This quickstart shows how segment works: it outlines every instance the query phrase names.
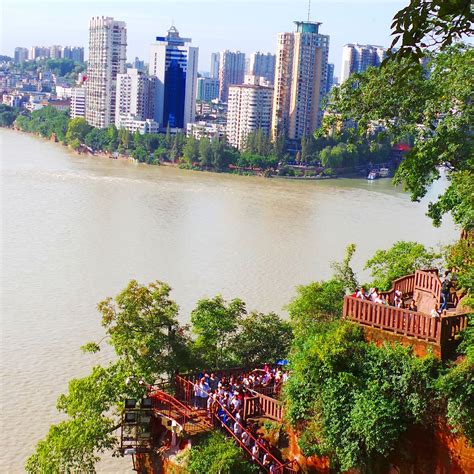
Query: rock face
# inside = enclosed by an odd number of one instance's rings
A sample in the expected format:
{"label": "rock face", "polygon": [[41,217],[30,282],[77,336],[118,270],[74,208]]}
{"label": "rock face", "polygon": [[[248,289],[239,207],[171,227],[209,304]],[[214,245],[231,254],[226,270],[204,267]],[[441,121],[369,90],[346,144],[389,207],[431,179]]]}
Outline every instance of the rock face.
{"label": "rock face", "polygon": [[[474,446],[470,446],[464,437],[452,435],[444,420],[438,420],[435,426],[428,428],[417,426],[410,427],[388,459],[375,460],[377,474],[431,474],[435,473],[456,474],[474,473]],[[298,446],[297,437],[294,432],[288,432],[290,443],[289,450],[290,457],[297,460],[304,472],[323,474],[330,474],[328,458],[312,456],[305,459]],[[359,470],[350,470],[350,474],[358,474]]]}

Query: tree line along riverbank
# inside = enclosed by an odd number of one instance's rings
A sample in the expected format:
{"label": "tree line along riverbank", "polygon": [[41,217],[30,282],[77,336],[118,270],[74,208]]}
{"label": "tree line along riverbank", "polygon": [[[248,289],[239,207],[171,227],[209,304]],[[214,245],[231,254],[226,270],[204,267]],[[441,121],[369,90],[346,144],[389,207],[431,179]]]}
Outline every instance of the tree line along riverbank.
{"label": "tree line along riverbank", "polygon": [[60,111],[50,106],[29,113],[0,104],[0,125],[13,128],[59,142],[80,153],[131,158],[138,162],[152,165],[165,164],[173,164],[182,168],[241,174],[301,178],[319,178],[363,172],[374,163],[385,163],[390,159],[391,147],[388,141],[381,143],[374,148],[366,144],[352,145],[345,143],[343,137],[338,138],[309,136],[302,139],[296,155],[290,155],[286,150],[282,140],[277,140],[274,144],[261,129],[247,136],[244,149],[240,151],[228,145],[224,139],[215,139],[187,137],[182,133],[171,134],[169,130],[165,133],[140,135],[138,132],[132,133],[124,129],[119,130],[113,125],[103,129],[92,128],[83,118],[70,119],[66,111]]}

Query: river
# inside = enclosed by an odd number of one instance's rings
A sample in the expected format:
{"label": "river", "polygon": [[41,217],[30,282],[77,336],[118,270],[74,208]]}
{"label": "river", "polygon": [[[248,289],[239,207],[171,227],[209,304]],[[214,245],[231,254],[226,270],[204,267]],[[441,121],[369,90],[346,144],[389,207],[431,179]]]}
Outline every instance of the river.
{"label": "river", "polygon": [[[294,286],[330,276],[330,261],[342,259],[346,244],[357,243],[355,266],[360,273],[364,262],[379,248],[386,248],[398,240],[416,240],[427,245],[450,242],[459,235],[449,218],[441,228],[435,229],[425,215],[427,203],[411,203],[409,196],[386,180],[371,181],[346,179],[304,182],[186,171],[165,167],[137,165],[125,161],[79,156],[56,144],[22,133],[1,129],[1,357],[1,472],[23,472],[24,461],[38,440],[45,435],[50,424],[61,419],[54,407],[57,396],[66,389],[69,378],[85,375],[92,364],[103,361],[108,355],[83,355],[78,348],[86,342],[99,339],[103,334],[96,308],[97,302],[120,291],[132,277],[144,283],[159,279],[170,283],[184,322],[198,299],[220,293],[226,298],[240,297],[248,303],[248,308],[283,313],[283,306],[294,296]],[[131,464],[127,461],[108,458],[99,465],[99,472],[129,472]],[[439,181],[429,194],[435,195],[445,183]]]}

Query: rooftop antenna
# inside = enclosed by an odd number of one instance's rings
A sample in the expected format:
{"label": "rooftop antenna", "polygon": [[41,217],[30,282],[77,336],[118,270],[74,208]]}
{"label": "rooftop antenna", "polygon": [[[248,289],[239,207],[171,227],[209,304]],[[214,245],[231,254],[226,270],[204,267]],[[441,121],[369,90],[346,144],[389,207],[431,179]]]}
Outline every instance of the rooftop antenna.
{"label": "rooftop antenna", "polygon": [[308,0],[308,11],[307,20],[309,23],[310,19],[311,3],[311,0]]}

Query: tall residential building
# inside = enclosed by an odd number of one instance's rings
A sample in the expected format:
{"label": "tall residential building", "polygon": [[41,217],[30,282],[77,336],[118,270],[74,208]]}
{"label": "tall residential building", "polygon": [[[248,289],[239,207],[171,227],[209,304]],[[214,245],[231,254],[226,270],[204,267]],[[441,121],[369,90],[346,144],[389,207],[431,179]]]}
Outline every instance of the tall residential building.
{"label": "tall residential building", "polygon": [[344,82],[351,74],[356,72],[359,73],[364,71],[371,66],[379,66],[385,57],[387,49],[381,46],[371,45],[347,44],[343,48],[341,82]]}
{"label": "tall residential building", "polygon": [[197,94],[196,99],[202,101],[209,102],[219,97],[219,80],[216,78],[199,77],[197,80]]}
{"label": "tall residential building", "polygon": [[326,93],[329,93],[332,88],[334,84],[334,64],[332,63],[328,63],[327,71],[326,88]]}
{"label": "tall residential building", "polygon": [[14,62],[18,64],[23,62],[28,59],[28,49],[23,47],[16,47],[14,51]]}
{"label": "tall residential building", "polygon": [[30,49],[28,57],[29,60],[35,60],[41,58],[45,58],[49,57],[49,55],[50,51],[48,47],[32,46]]}
{"label": "tall residential building", "polygon": [[250,132],[254,132],[260,129],[266,134],[270,133],[273,89],[274,88],[257,85],[257,80],[255,84],[246,84],[230,86],[228,98],[227,131],[227,141],[233,146],[239,149],[244,147],[246,138]]}
{"label": "tall residential building", "polygon": [[82,47],[74,47],[66,46],[61,49],[61,57],[65,59],[70,59],[76,62],[84,62],[84,48]]}
{"label": "tall residential building", "polygon": [[247,74],[263,77],[266,80],[272,84],[274,83],[275,69],[276,57],[274,54],[268,53],[255,52],[250,55],[249,60]]}
{"label": "tall residential building", "polygon": [[213,78],[219,78],[219,62],[220,54],[217,52],[211,53],[210,77]]}
{"label": "tall residential building", "polygon": [[73,118],[81,117],[84,118],[85,116],[85,111],[86,91],[84,87],[75,87],[71,89],[70,106],[70,117]]}
{"label": "tall residential building", "polygon": [[58,45],[54,45],[49,48],[49,57],[53,59],[61,59],[62,47]]}
{"label": "tall residential building", "polygon": [[227,102],[229,86],[232,85],[238,85],[243,83],[245,74],[245,53],[238,51],[232,51],[226,50],[220,52],[219,61],[219,100],[222,102]]}
{"label": "tall residential building", "polygon": [[187,123],[192,123],[195,118],[196,84],[197,80],[198,48],[187,45],[192,40],[188,38],[181,38],[177,29],[173,25],[164,37],[156,37],[156,43],[151,46],[149,66],[149,74],[158,78],[157,83],[154,106],[154,120],[160,124],[161,129],[186,129]]}
{"label": "tall residential building", "polygon": [[296,21],[296,32],[278,34],[277,54],[272,119],[272,135],[274,139],[282,135],[291,140],[298,140],[313,133],[320,125],[322,117],[322,101],[326,93],[329,41],[329,36],[319,34],[319,27],[321,23]]}
{"label": "tall residential building", "polygon": [[153,102],[157,79],[154,77],[148,77],[142,72],[132,68],[128,68],[126,73],[122,74],[117,74],[115,124],[118,129],[121,122],[121,117],[131,115],[137,120],[144,120],[152,118],[153,114]]}
{"label": "tall residential building", "polygon": [[89,124],[98,128],[104,128],[114,123],[116,103],[116,76],[125,72],[126,52],[126,22],[116,21],[110,17],[95,17],[90,20],[89,35],[89,55],[87,67],[86,94],[86,119]]}

